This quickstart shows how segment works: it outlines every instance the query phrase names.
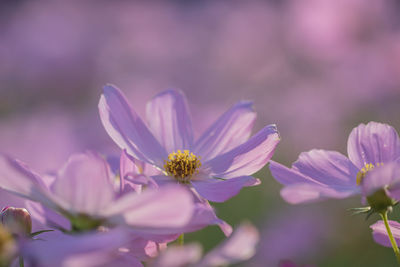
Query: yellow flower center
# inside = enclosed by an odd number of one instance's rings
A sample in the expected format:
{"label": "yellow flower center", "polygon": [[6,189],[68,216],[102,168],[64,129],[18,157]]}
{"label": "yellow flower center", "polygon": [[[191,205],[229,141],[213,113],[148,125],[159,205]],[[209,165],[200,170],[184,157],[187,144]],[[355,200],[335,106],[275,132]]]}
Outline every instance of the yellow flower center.
{"label": "yellow flower center", "polygon": [[[360,185],[362,181],[368,172],[374,169],[376,167],[373,164],[369,163],[368,163],[357,173],[356,180],[356,184],[359,185]],[[377,163],[376,166],[378,167],[383,165],[383,163]]]}
{"label": "yellow flower center", "polygon": [[193,174],[197,174],[199,169],[201,165],[200,158],[195,155],[187,150],[182,151],[177,149],[177,152],[174,152],[168,155],[168,160],[164,160],[164,168],[168,175],[173,176],[178,182],[183,183],[188,183],[190,180]]}

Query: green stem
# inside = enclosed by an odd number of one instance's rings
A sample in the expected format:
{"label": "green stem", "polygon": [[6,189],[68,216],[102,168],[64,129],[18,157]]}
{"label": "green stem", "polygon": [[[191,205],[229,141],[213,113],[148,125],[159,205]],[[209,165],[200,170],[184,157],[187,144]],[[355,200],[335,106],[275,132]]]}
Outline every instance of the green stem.
{"label": "green stem", "polygon": [[398,263],[400,267],[400,252],[395,239],[394,239],[393,235],[389,226],[388,220],[387,211],[385,211],[381,213],[380,214],[384,222],[389,238],[394,252],[398,262]]}
{"label": "green stem", "polygon": [[24,261],[22,256],[19,256],[19,267],[24,267]]}
{"label": "green stem", "polygon": [[178,245],[183,246],[184,244],[184,234],[182,233],[178,238]]}

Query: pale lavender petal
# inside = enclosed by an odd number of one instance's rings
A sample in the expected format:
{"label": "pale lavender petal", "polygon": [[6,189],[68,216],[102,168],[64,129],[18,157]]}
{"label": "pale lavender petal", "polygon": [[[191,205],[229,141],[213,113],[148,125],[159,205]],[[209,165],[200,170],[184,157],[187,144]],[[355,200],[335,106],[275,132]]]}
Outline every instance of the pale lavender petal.
{"label": "pale lavender petal", "polygon": [[254,255],[256,251],[256,247],[259,241],[259,233],[255,227],[248,223],[244,223],[237,228],[229,238],[220,245],[207,254],[205,256],[195,267],[201,267],[218,266],[232,264],[250,259]]}
{"label": "pale lavender petal", "polygon": [[56,239],[48,240],[44,242],[36,241],[25,243],[21,249],[25,262],[37,264],[35,266],[51,267],[55,266],[74,267],[101,266],[113,262],[118,256],[118,248],[127,243],[129,236],[126,232],[118,229],[103,233],[96,232],[79,235],[66,235],[60,236]]}
{"label": "pale lavender petal", "polygon": [[293,164],[293,168],[297,169],[301,173],[306,176],[310,177],[314,180],[326,185],[336,185],[354,187],[356,186],[356,179],[358,168],[346,157],[338,152],[314,149],[308,152],[301,153],[297,161]]}
{"label": "pale lavender petal", "polygon": [[202,249],[200,245],[196,244],[191,244],[183,246],[172,246],[170,247],[162,253],[160,255],[150,266],[153,267],[179,267],[192,266],[199,261],[202,253]]}
{"label": "pale lavender petal", "polygon": [[[375,242],[383,246],[390,247],[391,247],[391,245],[384,222],[382,220],[378,221],[369,227],[373,230],[372,234]],[[395,221],[389,220],[389,226],[394,237],[398,245],[400,242],[400,223],[399,223]]]}
{"label": "pale lavender petal", "polygon": [[85,154],[78,154],[72,155],[62,169],[58,172],[56,181],[53,184],[51,189],[54,195],[65,210],[72,213],[83,213],[96,216],[114,200],[114,190],[110,174],[110,171],[106,161],[99,156],[92,153],[87,153]]}
{"label": "pale lavender petal", "polygon": [[[135,177],[134,176],[135,174],[139,174],[141,170],[140,170],[139,166],[135,163],[135,159],[129,155],[127,153],[125,149],[123,149],[121,154],[120,161],[120,193],[124,192],[126,182],[126,177],[131,176]],[[133,183],[129,183],[130,188],[131,188],[136,192],[140,193],[142,190],[142,185]]]}
{"label": "pale lavender petal", "polygon": [[110,85],[104,87],[104,92],[100,99],[99,106],[100,117],[104,127],[110,136],[117,144],[122,149],[126,149],[129,154],[143,161],[163,167],[163,160],[167,158],[167,154],[165,150],[156,139],[141,119],[130,106],[120,90]]}
{"label": "pale lavender petal", "polygon": [[41,202],[50,207],[55,207],[55,203],[51,200],[50,193],[47,188],[46,184],[42,181],[41,177],[32,171],[23,163],[0,154],[0,188],[17,195],[18,196],[29,199],[35,201]]}
{"label": "pale lavender petal", "polygon": [[387,162],[394,161],[400,157],[400,140],[398,134],[394,128],[386,124],[374,122],[369,122],[367,125],[361,124],[357,127],[353,129],[349,136],[347,146],[349,159],[360,169],[370,163],[374,165]]}
{"label": "pale lavender petal", "polygon": [[279,134],[275,125],[269,125],[264,128],[246,142],[229,151],[210,160],[204,163],[204,169],[210,171],[213,176],[223,178],[231,178],[241,176],[250,175],[261,169],[269,160],[272,156],[276,147],[280,140]]}
{"label": "pale lavender petal", "polygon": [[297,184],[291,184],[284,187],[281,191],[281,197],[286,201],[291,204],[307,203],[314,202],[330,198],[334,198],[341,199],[346,198],[352,195],[360,193],[359,187],[349,187],[331,186],[321,185],[306,183],[299,183]]}
{"label": "pale lavender petal", "polygon": [[190,114],[185,96],[182,92],[174,90],[167,90],[157,95],[150,101],[148,103],[146,107],[146,115],[149,128],[157,139],[166,150],[168,154],[178,150],[191,149],[193,144],[193,133]]}
{"label": "pale lavender petal", "polygon": [[385,189],[388,194],[393,198],[400,201],[400,189],[399,191],[400,183],[400,163],[392,162],[386,164],[382,166],[376,167],[372,170],[368,172],[362,181],[362,190],[363,196],[367,197],[367,196],[371,195],[380,189]]}
{"label": "pale lavender petal", "polygon": [[68,230],[71,228],[70,225],[70,221],[63,216],[55,212],[54,210],[50,209],[43,205],[39,203],[30,201],[26,201],[26,206],[33,220],[39,222],[41,225],[49,227],[53,229],[63,229]]}
{"label": "pale lavender petal", "polygon": [[202,202],[197,199],[194,208],[194,212],[190,221],[184,226],[181,229],[182,232],[193,232],[201,229],[206,227],[210,225],[217,225],[226,236],[230,236],[232,232],[232,227],[224,221],[217,217],[213,208],[207,201]]}
{"label": "pale lavender petal", "polygon": [[250,136],[253,125],[256,118],[256,114],[253,109],[252,102],[242,101],[235,105],[218,118],[218,120],[205,131],[203,135],[199,138],[194,147],[194,153],[199,156],[205,161],[225,152],[247,141]]}
{"label": "pale lavender petal", "polygon": [[288,185],[298,183],[302,183],[321,184],[320,182],[313,179],[299,172],[297,169],[289,168],[281,164],[271,160],[269,163],[269,167],[272,175],[278,182],[284,185]]}
{"label": "pale lavender petal", "polygon": [[191,183],[198,193],[203,197],[208,200],[215,202],[223,202],[238,194],[243,187],[254,186],[260,184],[260,180],[250,176],[241,176],[224,180],[218,179],[206,179],[195,181],[191,181]]}
{"label": "pale lavender petal", "polygon": [[139,228],[147,229],[152,228],[171,228],[175,229],[185,225],[191,218],[193,211],[193,198],[190,192],[185,188],[181,186],[166,186],[156,190],[147,190],[140,194],[131,193],[125,195],[113,203],[113,205],[103,211],[103,215],[109,218],[109,223],[124,224]]}

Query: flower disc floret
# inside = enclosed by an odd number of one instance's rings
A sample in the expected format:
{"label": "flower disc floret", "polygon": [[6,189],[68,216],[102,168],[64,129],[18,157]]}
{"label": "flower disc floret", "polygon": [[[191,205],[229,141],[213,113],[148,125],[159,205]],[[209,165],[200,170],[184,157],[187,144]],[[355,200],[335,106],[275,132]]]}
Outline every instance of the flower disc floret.
{"label": "flower disc floret", "polygon": [[168,160],[164,160],[164,168],[168,175],[172,176],[181,183],[188,183],[193,175],[198,173],[201,166],[200,158],[192,153],[188,150],[180,151],[182,150],[177,150],[177,152],[174,152],[168,155]]}
{"label": "flower disc floret", "polygon": [[[362,181],[368,172],[374,169],[375,167],[375,165],[368,163],[369,164],[365,164],[365,166],[357,173],[356,180],[356,184],[359,185],[360,185]],[[382,166],[384,164],[382,163],[378,163],[377,162],[376,167]]]}

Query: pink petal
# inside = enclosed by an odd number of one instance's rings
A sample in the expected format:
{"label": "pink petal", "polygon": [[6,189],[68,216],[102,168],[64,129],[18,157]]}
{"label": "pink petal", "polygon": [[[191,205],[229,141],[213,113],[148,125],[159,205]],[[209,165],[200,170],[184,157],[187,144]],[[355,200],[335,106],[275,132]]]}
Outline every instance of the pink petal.
{"label": "pink petal", "polygon": [[72,227],[70,227],[70,223],[68,219],[43,205],[39,203],[30,201],[26,201],[26,206],[33,220],[39,222],[42,226],[46,226],[51,228],[54,229],[64,229],[68,230]]}
{"label": "pink petal", "polygon": [[146,111],[147,121],[150,129],[157,139],[166,150],[168,154],[178,150],[191,149],[193,141],[193,133],[190,114],[185,96],[182,92],[174,90],[167,90],[157,95],[147,104]]}
{"label": "pink petal", "polygon": [[23,163],[0,154],[0,188],[17,195],[18,196],[29,199],[35,201],[41,202],[50,207],[55,207],[54,203],[51,199],[50,193],[39,175],[28,169],[28,167]]}
{"label": "pink petal", "polygon": [[157,190],[147,190],[141,194],[130,193],[123,196],[114,203],[112,207],[110,207],[103,212],[105,217],[110,217],[108,221],[111,223],[124,224],[135,227],[138,229],[149,229],[153,228],[172,229],[170,232],[167,231],[162,233],[176,233],[178,229],[186,224],[191,218],[193,211],[193,198],[186,188],[179,186],[166,186]]}
{"label": "pink petal", "polygon": [[347,146],[349,159],[360,169],[370,163],[374,165],[377,163],[382,163],[394,161],[400,157],[400,140],[398,134],[394,128],[386,124],[374,122],[369,122],[367,125],[361,124],[357,127],[353,129],[349,136]]}
{"label": "pink petal", "polygon": [[354,188],[335,186],[331,186],[321,185],[306,183],[299,183],[295,184],[291,184],[284,187],[281,191],[281,197],[286,201],[291,204],[307,203],[314,202],[329,198],[335,198],[339,199],[346,198],[352,195],[359,193],[359,188],[355,187]]}
{"label": "pink petal", "polygon": [[356,178],[358,169],[350,160],[340,153],[335,151],[319,150],[315,149],[308,152],[301,153],[297,161],[293,164],[293,168],[297,169],[300,173],[326,185],[336,185],[354,187],[356,186]]}
{"label": "pink petal", "polygon": [[214,158],[209,161],[204,163],[204,168],[205,170],[209,169],[213,176],[223,178],[229,178],[241,176],[250,175],[261,169],[269,160],[272,156],[276,147],[280,140],[279,134],[275,125],[269,125],[264,128],[246,142],[227,152]]}
{"label": "pink petal", "polygon": [[[375,242],[383,246],[390,247],[391,247],[391,244],[383,221],[381,220],[370,226],[373,232],[372,232]],[[400,223],[393,221],[389,220],[389,226],[394,237],[398,245],[399,243],[400,245]]]}
{"label": "pink petal", "polygon": [[140,160],[162,167],[163,161],[167,156],[165,149],[160,144],[140,118],[129,105],[126,99],[120,90],[110,85],[104,87],[104,92],[100,99],[99,106],[100,117],[104,127],[110,136],[117,144],[122,149],[126,149],[129,154]]}
{"label": "pink petal", "polygon": [[55,266],[76,267],[100,266],[108,264],[107,266],[116,266],[111,264],[118,256],[118,248],[125,244],[129,241],[129,236],[126,232],[118,229],[103,233],[95,232],[78,235],[62,235],[55,239],[44,241],[29,242],[24,244],[22,250],[25,261],[35,263],[35,266],[51,267]]}
{"label": "pink petal", "polygon": [[225,152],[247,141],[250,136],[253,125],[256,118],[256,114],[252,107],[252,102],[243,101],[238,103],[231,108],[218,118],[218,120],[206,130],[196,143],[194,148],[195,154],[200,156],[205,161]]}
{"label": "pink petal", "polygon": [[240,176],[242,177],[237,177],[224,180],[216,179],[208,179],[196,181],[192,181],[191,183],[198,193],[203,197],[211,201],[218,202],[223,202],[234,196],[240,192],[243,187],[252,186],[260,184],[259,180],[253,177],[249,176]]}
{"label": "pink petal", "polygon": [[271,160],[269,163],[269,167],[272,175],[278,182],[284,185],[287,185],[297,183],[304,183],[308,182],[310,183],[321,184],[321,183],[309,177],[304,175],[297,170],[298,169],[289,168],[281,164]]}
{"label": "pink petal", "polygon": [[250,259],[254,255],[256,251],[256,246],[259,241],[259,234],[256,228],[248,223],[246,223],[239,226],[227,240],[207,254],[197,266],[199,267],[214,266],[218,266],[232,264]]}
{"label": "pink petal", "polygon": [[195,266],[194,264],[199,261],[202,253],[202,248],[197,244],[191,244],[183,246],[171,246],[158,257],[153,264],[149,266],[156,267],[176,267]]}
{"label": "pink petal", "polygon": [[123,149],[121,154],[120,161],[120,193],[124,192],[126,182],[127,183],[129,183],[130,187],[131,188],[136,192],[140,193],[142,189],[142,185],[133,183],[130,183],[126,181],[126,177],[129,176],[133,177],[135,174],[139,174],[140,172],[139,166],[135,163],[135,159],[127,154],[125,149]]}
{"label": "pink petal", "polygon": [[76,154],[71,156],[63,167],[58,173],[57,178],[52,186],[52,191],[59,201],[61,206],[66,210],[72,213],[85,213],[89,215],[97,215],[114,200],[114,189],[111,180],[110,171],[106,161],[99,156],[92,153],[87,153],[85,154]]}

